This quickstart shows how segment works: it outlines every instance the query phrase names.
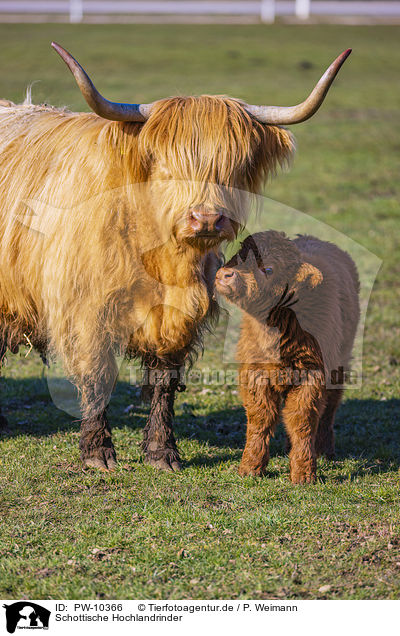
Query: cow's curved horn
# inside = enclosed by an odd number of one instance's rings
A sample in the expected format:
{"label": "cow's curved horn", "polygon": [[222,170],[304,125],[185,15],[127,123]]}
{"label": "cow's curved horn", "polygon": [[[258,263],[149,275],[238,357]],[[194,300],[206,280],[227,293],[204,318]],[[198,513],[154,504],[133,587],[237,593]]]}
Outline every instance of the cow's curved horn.
{"label": "cow's curved horn", "polygon": [[76,60],[62,47],[53,41],[51,45],[64,61],[74,76],[83,96],[90,107],[95,113],[104,118],[117,121],[130,121],[143,122],[149,117],[153,104],[134,104],[116,103],[106,100],[97,90],[84,70]]}
{"label": "cow's curved horn", "polygon": [[263,123],[281,125],[300,123],[310,118],[320,107],[331,85],[343,63],[351,53],[352,49],[348,49],[336,58],[336,59],[328,68],[306,100],[298,105],[287,107],[264,106],[244,105],[246,110],[258,120]]}

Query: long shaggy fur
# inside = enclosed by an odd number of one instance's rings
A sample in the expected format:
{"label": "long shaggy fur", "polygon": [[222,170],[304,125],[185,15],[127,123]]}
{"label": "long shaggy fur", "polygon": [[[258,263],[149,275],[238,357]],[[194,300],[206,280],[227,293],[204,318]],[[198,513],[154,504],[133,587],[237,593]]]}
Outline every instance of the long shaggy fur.
{"label": "long shaggy fur", "polygon": [[67,372],[80,388],[88,417],[104,406],[103,387],[112,386],[115,375],[114,349],[135,355],[184,361],[201,341],[202,332],[216,310],[212,300],[212,284],[218,264],[219,243],[193,240],[188,236],[187,219],[190,208],[231,209],[236,228],[245,223],[246,213],[238,203],[237,190],[257,192],[265,178],[289,161],[294,145],[289,131],[261,124],[248,115],[239,101],[225,97],[202,96],[171,98],[157,102],[147,123],[108,122],[94,114],[75,113],[46,106],[16,105],[4,100],[0,102],[0,322],[3,342],[14,351],[27,339],[44,354],[47,350],[61,356]]}
{"label": "long shaggy fur", "polygon": [[316,456],[323,453],[330,457],[334,456],[334,440],[333,429],[335,413],[342,397],[342,388],[331,388],[330,375],[342,367],[348,369],[359,316],[359,283],[356,267],[349,255],[334,245],[310,236],[301,236],[291,242],[283,233],[271,231],[257,234],[247,238],[238,254],[217,273],[216,289],[244,311],[238,353],[241,364],[240,381],[242,397],[247,414],[247,440],[240,468],[240,474],[264,475],[269,456],[269,441],[275,430],[281,410],[291,445],[290,461],[292,482],[309,483],[316,479]]}
{"label": "long shaggy fur", "polygon": [[[252,120],[235,101],[206,97],[162,100],[145,125],[107,122],[93,114],[76,114],[47,107],[21,106],[1,108],[0,113],[0,303],[10,329],[17,339],[23,331],[39,341],[49,336],[54,349],[70,362],[71,345],[79,339],[77,367],[85,367],[87,356],[92,357],[100,341],[98,332],[107,333],[110,341],[125,343],[128,336],[134,335],[136,348],[153,349],[158,353],[173,352],[186,343],[188,337],[172,317],[167,307],[151,321],[148,317],[149,307],[135,307],[135,297],[144,298],[137,275],[142,273],[141,245],[153,244],[159,247],[154,258],[163,272],[160,283],[168,286],[168,277],[175,281],[183,316],[196,313],[196,320],[207,312],[208,298],[203,287],[198,298],[190,286],[200,280],[205,256],[194,249],[179,249],[179,245],[169,245],[174,223],[192,207],[215,197],[215,189],[207,192],[209,184],[256,190],[265,176],[289,158],[292,147],[289,132],[264,126]],[[162,210],[154,210],[154,199],[143,201],[147,193],[136,185],[150,180],[162,191]],[[29,228],[38,226],[35,214],[27,205],[31,200],[45,204],[39,207],[40,232]],[[129,305],[114,310],[120,293]],[[175,256],[171,268],[168,256]],[[138,324],[143,328],[136,334]]]}

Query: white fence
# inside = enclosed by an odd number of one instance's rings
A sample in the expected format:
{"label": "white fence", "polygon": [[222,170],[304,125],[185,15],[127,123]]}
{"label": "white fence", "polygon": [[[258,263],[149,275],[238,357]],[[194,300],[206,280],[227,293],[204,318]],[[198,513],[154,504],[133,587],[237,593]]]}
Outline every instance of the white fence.
{"label": "white fence", "polygon": [[400,17],[400,1],[388,0],[246,0],[223,0],[217,1],[199,0],[47,0],[0,0],[0,14],[9,14],[17,16],[41,14],[46,16],[57,15],[68,15],[71,22],[79,22],[87,15],[168,15],[257,16],[264,22],[273,22],[276,16],[295,15],[301,19],[308,19],[310,15],[321,16],[367,16],[381,18]]}

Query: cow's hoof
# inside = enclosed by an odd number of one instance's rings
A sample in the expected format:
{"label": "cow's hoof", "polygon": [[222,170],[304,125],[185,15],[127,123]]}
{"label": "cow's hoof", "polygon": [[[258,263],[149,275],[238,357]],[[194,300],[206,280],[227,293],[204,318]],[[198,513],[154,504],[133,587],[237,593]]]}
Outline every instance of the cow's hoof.
{"label": "cow's hoof", "polygon": [[150,451],[146,453],[144,460],[145,463],[157,469],[166,471],[171,472],[179,472],[182,468],[179,456],[176,451],[171,451],[167,450],[162,452],[152,452]]}
{"label": "cow's hoof", "polygon": [[117,463],[114,449],[107,448],[105,449],[98,449],[89,456],[83,457],[82,461],[85,468],[95,468],[104,472],[111,472],[115,470]]}
{"label": "cow's hoof", "polygon": [[145,463],[157,469],[166,471],[171,472],[179,472],[182,468],[180,463],[176,461],[168,462],[165,458],[159,459],[151,459],[153,458],[147,459],[146,457]]}

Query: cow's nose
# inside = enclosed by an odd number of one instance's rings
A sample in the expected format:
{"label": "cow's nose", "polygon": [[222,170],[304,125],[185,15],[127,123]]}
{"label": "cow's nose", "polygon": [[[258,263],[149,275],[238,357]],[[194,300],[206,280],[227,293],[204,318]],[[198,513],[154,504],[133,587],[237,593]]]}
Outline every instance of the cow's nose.
{"label": "cow's nose", "polygon": [[208,213],[200,211],[194,210],[190,214],[190,225],[193,231],[199,234],[207,234],[209,233],[214,234],[219,232],[223,229],[224,225],[224,218],[222,214],[218,213]]}

